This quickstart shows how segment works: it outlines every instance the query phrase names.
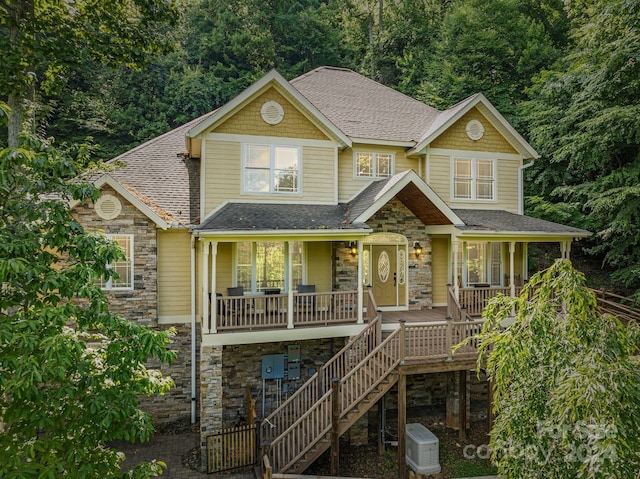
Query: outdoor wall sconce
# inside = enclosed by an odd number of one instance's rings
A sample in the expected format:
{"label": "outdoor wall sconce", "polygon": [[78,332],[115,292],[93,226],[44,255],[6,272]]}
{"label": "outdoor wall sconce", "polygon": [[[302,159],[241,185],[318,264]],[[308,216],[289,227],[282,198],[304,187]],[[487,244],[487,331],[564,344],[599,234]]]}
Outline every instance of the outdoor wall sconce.
{"label": "outdoor wall sconce", "polygon": [[423,249],[419,242],[417,241],[415,241],[413,246],[416,259],[420,259],[419,258],[423,251]]}
{"label": "outdoor wall sconce", "polygon": [[358,247],[356,242],[350,242],[349,244],[349,248],[350,254],[354,257],[357,255],[358,251]]}

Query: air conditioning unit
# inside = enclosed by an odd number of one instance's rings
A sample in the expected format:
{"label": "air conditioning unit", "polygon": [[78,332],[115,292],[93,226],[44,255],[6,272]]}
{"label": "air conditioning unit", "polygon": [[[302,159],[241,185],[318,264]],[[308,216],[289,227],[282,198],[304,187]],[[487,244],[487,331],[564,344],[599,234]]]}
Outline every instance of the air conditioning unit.
{"label": "air conditioning unit", "polygon": [[436,474],[441,472],[441,467],[439,463],[439,440],[431,431],[421,424],[417,423],[406,424],[406,459],[409,466],[418,473],[423,474]]}

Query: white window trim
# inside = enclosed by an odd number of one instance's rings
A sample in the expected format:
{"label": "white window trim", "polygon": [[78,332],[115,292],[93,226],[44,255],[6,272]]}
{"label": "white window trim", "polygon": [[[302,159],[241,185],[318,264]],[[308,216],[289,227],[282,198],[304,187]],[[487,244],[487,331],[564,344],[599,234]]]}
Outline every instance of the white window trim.
{"label": "white window trim", "polygon": [[[391,177],[395,174],[395,154],[386,152],[375,152],[362,150],[358,150],[353,152],[353,175],[354,179],[361,179],[365,180],[378,179],[383,179]],[[358,154],[370,154],[374,156],[373,165],[373,176],[364,176],[358,175],[358,161],[357,163]],[[388,155],[391,157],[390,174],[389,176],[378,176],[377,167],[377,156],[380,155]]]}
{"label": "white window trim", "polygon": [[[488,282],[492,287],[505,286],[503,281],[505,266],[505,259],[504,249],[502,246],[503,242],[497,241],[466,241],[462,243],[461,261],[461,270],[463,287],[473,287],[473,285]],[[485,269],[486,279],[488,281],[474,282],[469,282],[467,262],[468,262],[467,248],[469,244],[484,244],[486,249]],[[500,244],[500,270],[497,284],[493,284],[494,280],[491,269],[492,269],[493,252],[491,246],[494,242]]]}
{"label": "white window trim", "polygon": [[[277,195],[298,196],[302,196],[302,146],[290,144],[262,143],[251,143],[247,142],[242,144],[242,163],[240,175],[241,187],[242,194],[247,195]],[[245,174],[247,170],[247,151],[250,146],[262,146],[270,148],[270,182],[269,186],[270,190],[265,192],[247,191],[245,187]],[[275,166],[275,148],[279,147],[297,149],[298,164],[297,175],[297,191],[293,192],[279,191],[272,191]]]}
{"label": "white window trim", "polygon": [[[498,201],[497,194],[497,161],[495,158],[491,158],[455,156],[456,157],[451,157],[451,166],[450,164],[451,178],[450,190],[451,192],[451,201],[456,202],[472,202],[495,203]],[[455,174],[455,164],[456,160],[471,160],[471,198],[459,198],[455,197],[455,183],[456,179]],[[492,197],[491,199],[477,198],[476,189],[476,184],[477,180],[476,173],[477,172],[476,163],[478,160],[483,161],[490,161],[492,164],[493,174]]]}
{"label": "white window trim", "polygon": [[[113,286],[113,279],[111,276],[108,281],[101,285],[101,288],[106,291],[130,291],[135,289],[134,266],[134,251],[135,253],[134,234],[107,234],[105,235],[108,239],[112,240],[116,237],[128,237],[130,242],[130,250],[131,255],[130,258],[127,254],[127,258],[130,264],[130,271],[131,285],[123,287],[121,286]],[[111,265],[106,266],[111,270]]]}

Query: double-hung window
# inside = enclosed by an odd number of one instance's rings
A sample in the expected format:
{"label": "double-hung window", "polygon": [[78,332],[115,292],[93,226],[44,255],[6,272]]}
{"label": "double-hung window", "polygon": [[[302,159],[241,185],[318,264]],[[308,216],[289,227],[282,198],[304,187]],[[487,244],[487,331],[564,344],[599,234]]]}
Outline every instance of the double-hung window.
{"label": "double-hung window", "polygon": [[463,280],[463,286],[470,286],[476,284],[489,284],[493,286],[497,286],[501,285],[502,277],[502,244],[499,242],[466,242],[464,250],[459,248],[457,261],[458,267],[457,276]]}
{"label": "double-hung window", "polygon": [[392,176],[394,168],[393,155],[388,153],[355,152],[355,176],[361,178],[387,178]]}
{"label": "double-hung window", "polygon": [[117,277],[111,277],[106,281],[102,280],[101,287],[106,290],[130,290],[134,288],[134,260],[133,256],[134,250],[134,244],[133,235],[125,234],[119,235],[114,234],[112,235],[105,235],[110,239],[118,244],[124,253],[125,257],[108,265],[108,268],[117,273]]}
{"label": "double-hung window", "polygon": [[485,159],[475,159],[455,158],[453,168],[453,198],[458,199],[481,200],[495,200],[495,160]]}
{"label": "double-hung window", "polygon": [[300,170],[300,148],[293,146],[246,144],[244,153],[243,176],[243,191],[249,193],[297,193],[301,190],[299,184]]}

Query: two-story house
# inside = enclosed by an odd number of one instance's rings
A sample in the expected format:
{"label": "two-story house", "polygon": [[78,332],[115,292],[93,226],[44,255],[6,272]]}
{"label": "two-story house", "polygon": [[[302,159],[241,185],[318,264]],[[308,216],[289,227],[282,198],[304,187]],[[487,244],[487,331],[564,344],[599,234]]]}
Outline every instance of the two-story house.
{"label": "two-story house", "polygon": [[273,70],[224,106],[117,157],[127,165],[96,180],[104,195],[93,205],[75,208],[87,227],[101,229],[118,241],[127,253],[127,261],[114,265],[121,277],[103,286],[111,297],[113,310],[154,327],[177,327],[178,362],[168,370],[178,385],[171,395],[157,399],[153,411],[160,420],[198,412],[203,435],[244,418],[246,388],[257,400],[257,414],[265,417],[289,397],[348,341],[366,328],[379,311],[422,311],[426,314],[457,315],[450,308],[462,305],[471,316],[479,314],[487,297],[501,291],[513,295],[527,278],[527,249],[530,242],[557,242],[564,257],[569,255],[571,242],[590,233],[523,215],[523,170],[539,155],[481,93],[472,96],[442,112],[349,70],[324,66],[289,81]]}

